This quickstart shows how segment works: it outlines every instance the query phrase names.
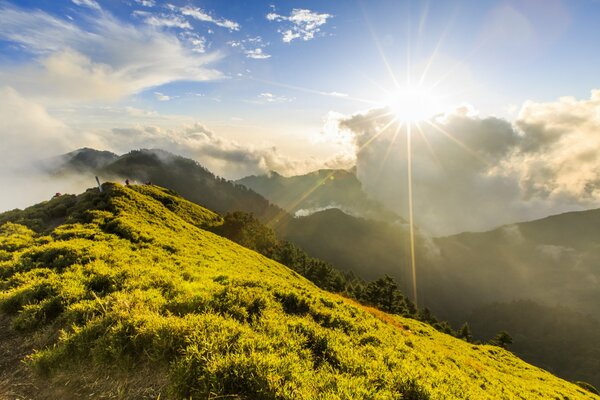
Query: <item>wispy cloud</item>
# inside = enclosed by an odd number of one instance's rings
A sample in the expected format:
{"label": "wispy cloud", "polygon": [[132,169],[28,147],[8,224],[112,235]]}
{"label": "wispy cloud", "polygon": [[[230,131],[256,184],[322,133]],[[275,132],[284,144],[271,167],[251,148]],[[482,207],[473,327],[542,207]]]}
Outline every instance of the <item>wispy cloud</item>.
{"label": "wispy cloud", "polygon": [[212,23],[220,27],[226,28],[233,31],[236,31],[240,29],[240,25],[236,22],[223,18],[216,18],[212,16],[205,11],[199,8],[191,6],[186,6],[179,9],[182,14],[193,18],[200,21]]}
{"label": "wispy cloud", "polygon": [[285,103],[293,101],[295,99],[280,95],[276,95],[272,93],[268,92],[263,92],[258,95],[256,100],[253,102],[262,104],[271,103]]}
{"label": "wispy cloud", "polygon": [[100,6],[96,1],[92,0],[70,0],[76,5],[86,7],[97,10],[101,10]]}
{"label": "wispy cloud", "polygon": [[168,101],[172,99],[172,97],[164,94],[160,92],[154,92],[154,98],[160,101]]}
{"label": "wispy cloud", "polygon": [[16,68],[0,70],[0,84],[9,84],[23,94],[51,98],[53,102],[62,99],[92,100],[101,99],[117,99],[156,86],[179,80],[200,81],[218,79],[223,76],[219,71],[207,68],[207,65],[221,58],[221,53],[198,54],[200,42],[193,47],[179,39],[176,35],[149,27],[131,25],[116,19],[106,12],[84,19],[80,24],[58,18],[39,10],[25,10],[8,6],[0,7],[0,39],[18,44],[25,51],[33,56],[30,62]]}
{"label": "wispy cloud", "polygon": [[156,4],[155,0],[134,0],[136,3],[142,6],[147,7],[155,7],[156,5]]}
{"label": "wispy cloud", "polygon": [[315,36],[321,32],[321,27],[326,24],[328,19],[333,17],[331,14],[314,12],[307,9],[293,9],[290,15],[286,16],[271,12],[266,15],[266,19],[270,21],[285,22],[290,27],[278,29],[278,32],[282,34],[282,38],[283,42],[289,43],[296,39],[301,39],[305,41],[311,40],[315,38]]}
{"label": "wispy cloud", "polygon": [[186,31],[179,34],[188,44],[193,51],[199,53],[205,53],[207,49],[207,41],[205,37],[198,34],[194,32]]}
{"label": "wispy cloud", "polygon": [[147,13],[150,14],[145,17],[144,22],[150,25],[162,27],[174,28],[187,29],[193,29],[189,22],[179,16],[175,15],[156,15]]}
{"label": "wispy cloud", "polygon": [[271,57],[271,55],[265,53],[262,48],[254,48],[256,49],[245,50],[246,57],[253,59],[267,59]]}

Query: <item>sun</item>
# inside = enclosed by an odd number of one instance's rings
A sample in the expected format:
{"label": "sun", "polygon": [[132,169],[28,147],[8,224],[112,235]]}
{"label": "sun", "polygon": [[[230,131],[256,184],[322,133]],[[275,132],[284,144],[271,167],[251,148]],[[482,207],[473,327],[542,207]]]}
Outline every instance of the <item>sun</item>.
{"label": "sun", "polygon": [[401,123],[415,123],[429,119],[440,112],[441,105],[438,97],[434,95],[431,91],[424,88],[416,87],[408,87],[399,89],[389,96],[385,104],[394,118]]}

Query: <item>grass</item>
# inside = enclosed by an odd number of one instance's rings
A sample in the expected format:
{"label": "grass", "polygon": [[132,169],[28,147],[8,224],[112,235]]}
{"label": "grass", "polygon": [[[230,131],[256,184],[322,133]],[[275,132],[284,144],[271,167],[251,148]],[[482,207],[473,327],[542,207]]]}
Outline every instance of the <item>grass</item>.
{"label": "grass", "polygon": [[0,309],[9,335],[0,335],[0,343],[30,343],[20,350],[25,361],[26,374],[0,375],[0,395],[14,392],[23,379],[38,379],[49,397],[159,398],[307,399],[596,399],[595,395],[528,364],[503,349],[486,345],[476,346],[441,333],[418,321],[383,313],[322,290],[284,266],[203,229],[222,223],[219,216],[154,185],[126,187],[105,183],[103,193],[91,189],[78,196],[64,196],[33,207],[0,215]]}

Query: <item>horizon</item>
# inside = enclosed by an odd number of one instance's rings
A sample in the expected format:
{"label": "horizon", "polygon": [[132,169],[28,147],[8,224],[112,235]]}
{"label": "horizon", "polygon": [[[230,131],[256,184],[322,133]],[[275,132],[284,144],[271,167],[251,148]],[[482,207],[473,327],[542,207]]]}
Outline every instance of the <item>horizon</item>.
{"label": "horizon", "polygon": [[52,2],[0,1],[0,100],[4,125],[0,130],[4,140],[1,183],[15,192],[14,201],[0,208],[28,205],[30,188],[21,181],[44,182],[25,167],[33,160],[52,157],[84,146],[122,154],[134,148],[160,148],[195,160],[216,174],[232,180],[273,170],[287,177],[323,168],[355,168],[366,193],[404,217],[408,214],[406,136],[414,135],[411,152],[416,224],[435,234],[486,230],[507,223],[535,219],[559,213],[600,207],[600,160],[594,155],[599,143],[593,132],[599,129],[600,87],[595,71],[600,67],[600,56],[594,50],[599,31],[600,3],[593,1],[554,1],[414,2],[261,2],[175,1],[125,0],[121,1],[68,0]]}

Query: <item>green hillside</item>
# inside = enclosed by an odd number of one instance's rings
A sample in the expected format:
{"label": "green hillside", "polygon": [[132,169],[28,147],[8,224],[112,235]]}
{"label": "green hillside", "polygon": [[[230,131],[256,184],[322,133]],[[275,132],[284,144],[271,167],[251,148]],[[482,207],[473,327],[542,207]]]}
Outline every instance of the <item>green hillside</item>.
{"label": "green hillside", "polygon": [[14,211],[0,215],[0,333],[0,349],[4,355],[0,367],[0,397],[21,398],[140,398],[337,399],[444,399],[448,398],[493,399],[590,399],[599,397],[524,362],[502,349],[488,345],[476,346],[437,332],[428,325],[363,307],[337,295],[322,291],[284,266],[202,229],[222,223],[219,216],[157,187],[105,184],[103,194],[94,188],[78,196],[63,196],[22,211]]}

